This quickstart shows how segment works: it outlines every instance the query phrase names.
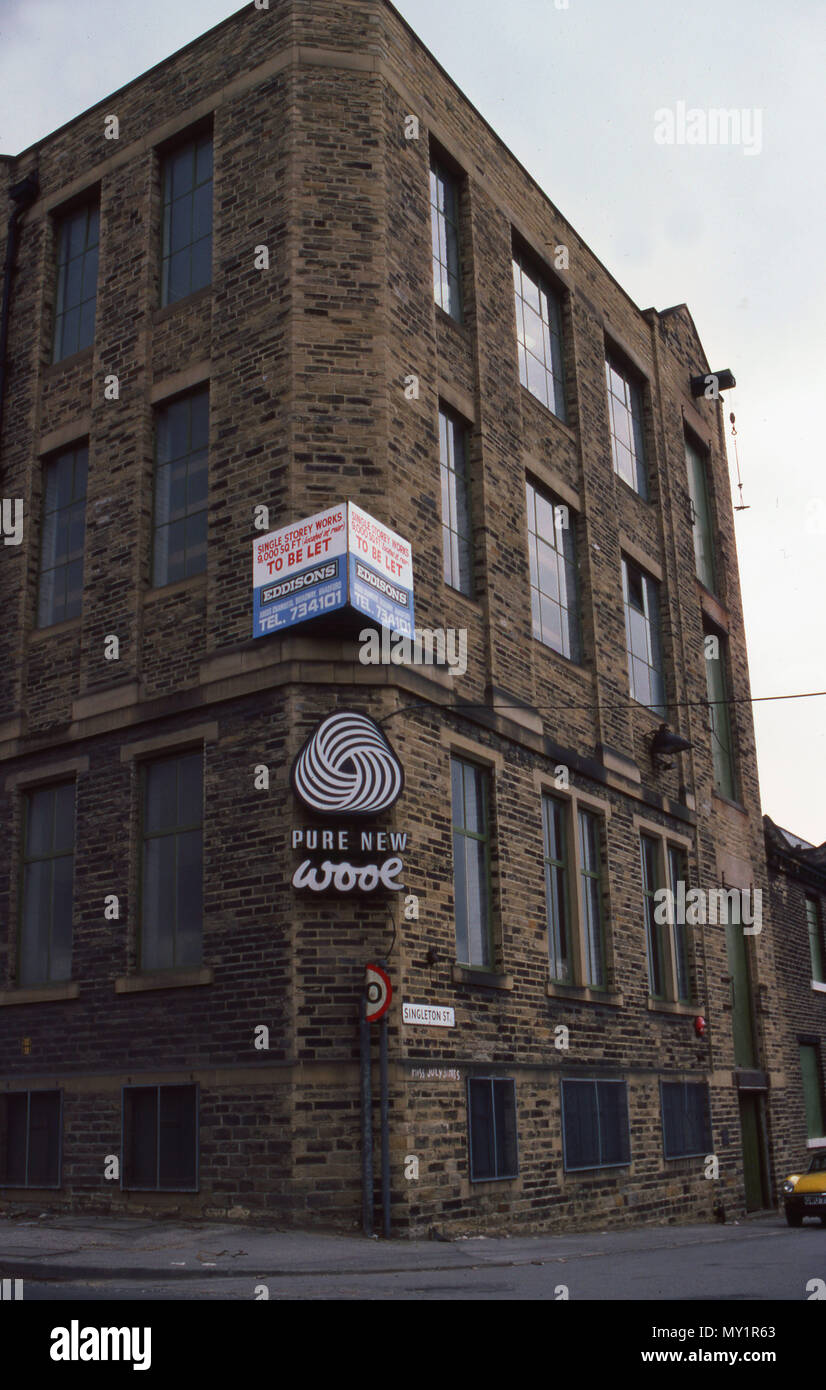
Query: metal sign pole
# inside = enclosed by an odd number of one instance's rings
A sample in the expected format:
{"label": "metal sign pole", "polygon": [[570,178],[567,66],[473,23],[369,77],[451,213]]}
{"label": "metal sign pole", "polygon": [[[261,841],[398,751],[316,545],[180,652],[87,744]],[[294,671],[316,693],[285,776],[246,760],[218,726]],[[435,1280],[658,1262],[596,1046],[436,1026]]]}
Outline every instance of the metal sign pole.
{"label": "metal sign pole", "polygon": [[389,1092],[388,1069],[388,1014],[381,1018],[380,1047],[380,1107],[381,1129],[381,1164],[383,1231],[384,1238],[390,1239],[390,1162],[389,1139]]}
{"label": "metal sign pole", "polygon": [[370,1023],[365,1014],[366,1002],[365,995],[359,997],[360,1021],[360,1068],[361,1090],[362,1168],[362,1215],[363,1233],[368,1237],[373,1235],[373,1164],[372,1139],[371,1054]]}

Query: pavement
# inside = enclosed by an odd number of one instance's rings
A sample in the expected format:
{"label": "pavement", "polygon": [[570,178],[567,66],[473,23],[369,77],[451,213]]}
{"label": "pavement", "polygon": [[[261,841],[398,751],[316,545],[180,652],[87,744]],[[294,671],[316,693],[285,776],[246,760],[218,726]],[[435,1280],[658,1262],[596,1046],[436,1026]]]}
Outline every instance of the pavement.
{"label": "pavement", "polygon": [[553,1264],[609,1256],[644,1256],[696,1246],[730,1246],[781,1233],[786,1227],[773,1212],[735,1224],[647,1225],[630,1229],[554,1235],[451,1238],[447,1240],[387,1240],[330,1232],[286,1231],[252,1225],[210,1222],[171,1223],[130,1218],[49,1215],[41,1217],[0,1216],[0,1276],[45,1280],[105,1279],[144,1280],[250,1276],[276,1278],[390,1274],[440,1270],[451,1271]]}

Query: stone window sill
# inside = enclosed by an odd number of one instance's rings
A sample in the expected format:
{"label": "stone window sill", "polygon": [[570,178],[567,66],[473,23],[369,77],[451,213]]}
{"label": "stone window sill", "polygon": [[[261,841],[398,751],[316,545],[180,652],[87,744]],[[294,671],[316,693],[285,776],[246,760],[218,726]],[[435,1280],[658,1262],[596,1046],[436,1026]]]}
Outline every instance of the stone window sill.
{"label": "stone window sill", "polygon": [[452,979],[457,983],[480,985],[484,987],[509,991],[513,989],[514,985],[512,976],[474,967],[454,963],[452,970]]}
{"label": "stone window sill", "polygon": [[29,642],[33,644],[43,641],[47,641],[53,637],[80,630],[82,622],[81,616],[77,616],[58,623],[50,624],[41,628],[32,628],[29,633]]}
{"label": "stone window sill", "polygon": [[665,1000],[649,997],[646,1004],[649,1011],[682,1016],[695,1016],[702,1012],[699,1005],[683,1001]]}
{"label": "stone window sill", "polygon": [[826,982],[812,980],[810,983],[813,991],[826,994]]}
{"label": "stone window sill", "polygon": [[65,371],[87,362],[91,365],[95,347],[91,345],[81,350],[56,361],[50,361],[43,366],[41,376],[44,381]]}
{"label": "stone window sill", "polygon": [[573,1002],[585,1002],[620,1007],[625,1003],[622,993],[598,989],[586,986],[570,985],[547,980],[545,988],[546,995],[550,998],[564,999]]}
{"label": "stone window sill", "polygon": [[117,994],[124,994],[178,988],[204,986],[214,983],[214,970],[210,967],[203,968],[149,972],[115,978],[114,989]]}
{"label": "stone window sill", "polygon": [[206,588],[207,580],[207,574],[205,572],[189,576],[166,585],[154,586],[145,590],[142,595],[144,604],[163,601],[183,592],[199,591]]}
{"label": "stone window sill", "polygon": [[80,988],[79,981],[68,981],[52,985],[46,985],[35,987],[27,986],[0,991],[0,1007],[11,1006],[19,1004],[33,1004],[74,999],[79,996]]}
{"label": "stone window sill", "polygon": [[174,315],[176,311],[193,306],[201,300],[211,297],[213,292],[213,286],[211,283],[172,303],[158,307],[153,311],[152,318],[153,324],[157,324]]}
{"label": "stone window sill", "polygon": [[820,1138],[807,1139],[807,1149],[821,1149],[826,1148],[826,1137]]}

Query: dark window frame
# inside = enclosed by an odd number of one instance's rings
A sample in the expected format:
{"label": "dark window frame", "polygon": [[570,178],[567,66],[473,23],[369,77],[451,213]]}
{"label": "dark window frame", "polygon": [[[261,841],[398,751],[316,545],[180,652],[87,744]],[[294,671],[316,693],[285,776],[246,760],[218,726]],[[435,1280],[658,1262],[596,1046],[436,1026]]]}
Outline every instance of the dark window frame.
{"label": "dark window frame", "polygon": [[[122,1191],[169,1192],[200,1192],[200,1164],[201,1090],[199,1082],[147,1083],[131,1082],[121,1086],[120,1187]],[[160,1112],[161,1102],[161,1090],[186,1089],[194,1092],[194,1136],[195,1140],[194,1167],[194,1186],[160,1186],[161,1149],[162,1129]],[[127,1183],[127,1092],[154,1091],[157,1097],[156,1106],[156,1152],[155,1165],[157,1182],[155,1186]]]}
{"label": "dark window frame", "polygon": [[715,542],[715,517],[711,487],[711,454],[686,433],[684,437],[689,498],[689,512],[691,520],[695,560],[695,575],[710,594],[717,595],[719,580],[719,568]]}
{"label": "dark window frame", "polygon": [[[204,793],[206,766],[205,748],[202,743],[147,757],[136,762],[138,793],[138,876],[137,895],[138,917],[137,942],[137,966],[140,973],[199,969],[203,966],[204,924],[203,895],[202,900],[200,941],[201,945],[199,964],[176,963],[166,966],[147,964],[144,958],[144,937],[146,840],[187,834],[197,829],[201,831],[201,875],[202,889],[206,864],[204,843],[205,821]],[[146,832],[147,776],[151,769],[163,763],[178,762],[197,753],[201,760],[201,820],[197,823],[184,823],[158,831]],[[173,958],[177,953],[177,910],[173,938]],[[178,787],[178,774],[176,774],[176,792]]]}
{"label": "dark window frame", "polygon": [[[488,962],[475,962],[471,960],[460,960],[458,955],[459,939],[456,931],[457,964],[470,969],[493,971],[495,967],[494,913],[492,883],[492,851],[493,830],[492,811],[493,791],[491,769],[462,754],[450,751],[451,802],[451,846],[453,857],[454,931],[458,925],[458,918],[456,898],[456,871],[457,867],[455,841],[457,834],[483,845],[483,861],[484,883],[487,910],[482,945],[487,948]],[[468,830],[464,825],[466,818],[465,768],[479,775],[485,828],[484,834]],[[455,808],[453,796],[453,764],[458,764],[462,770],[462,804],[463,826],[457,826],[455,819]],[[467,955],[471,955],[470,938],[470,920],[468,915],[466,924],[467,930]]]}
{"label": "dark window frame", "polygon": [[[826,984],[826,942],[824,938],[823,915],[820,898],[811,893],[806,893],[804,900],[804,910],[806,918],[808,940],[812,973],[811,981],[815,983]],[[812,915],[815,920],[810,919],[809,906],[813,909]],[[816,953],[819,958],[819,966],[815,961]]]}
{"label": "dark window frame", "polygon": [[[19,865],[16,979],[17,986],[23,988],[37,988],[71,981],[71,965],[68,976],[53,979],[51,972],[51,947],[54,912],[50,911],[49,935],[49,973],[42,980],[22,979],[23,941],[25,926],[26,904],[26,869],[29,864],[51,862],[59,858],[72,858],[72,870],[71,916],[74,917],[74,897],[75,859],[77,844],[77,783],[74,777],[23,787],[21,844]],[[71,787],[73,792],[73,829],[71,849],[42,855],[32,855],[28,854],[30,810],[33,797],[45,793],[54,794],[63,787]],[[53,908],[54,890],[54,875],[52,871],[50,890],[50,909]],[[70,961],[74,953],[74,924],[72,920],[71,933]]]}
{"label": "dark window frame", "polygon": [[[497,1182],[513,1180],[519,1176],[518,1117],[516,1102],[516,1083],[514,1078],[482,1075],[483,1076],[467,1076],[468,1158],[470,1182]],[[475,1175],[474,1166],[473,1121],[472,1088],[484,1084],[490,1084],[490,1103],[489,1120],[493,1129],[492,1144],[495,1173]],[[511,1108],[513,1131],[512,1171],[500,1172],[500,1155],[497,1144],[495,1090],[497,1086],[509,1088],[508,1098]],[[503,1166],[507,1166],[507,1134],[503,1137],[502,1160]]]}
{"label": "dark window frame", "polygon": [[[645,427],[645,396],[647,381],[627,363],[622,354],[606,343],[605,352],[605,383],[613,472],[627,487],[645,502],[651,501],[651,483]],[[620,438],[615,429],[615,402],[624,410],[629,421],[628,434],[633,450]],[[623,451],[631,457],[634,482],[630,482],[619,465],[623,462]],[[622,402],[613,387],[611,376],[612,371],[623,383],[624,389]]]}
{"label": "dark window frame", "polygon": [[[431,143],[429,170],[429,201],[431,217],[431,255],[434,303],[458,325],[464,322],[463,262],[462,247],[462,204],[465,176]],[[448,217],[446,208],[440,208],[440,183],[446,189],[450,189],[453,199],[453,217]],[[447,307],[443,301],[445,276],[448,284]],[[451,267],[451,244],[455,253],[455,264]],[[434,178],[436,182],[436,203],[433,199]],[[433,244],[438,239],[439,249],[438,256]],[[455,301],[451,291],[455,284]],[[448,229],[453,231],[452,244]],[[443,244],[446,260],[442,259]],[[435,272],[439,267],[438,280]]]}
{"label": "dark window frame", "polygon": [[[42,484],[40,510],[40,541],[38,555],[37,586],[35,609],[35,622],[37,631],[80,617],[83,610],[83,572],[85,563],[86,511],[88,488],[89,442],[75,442],[47,456],[42,463]],[[82,514],[82,537],[79,553],[74,553],[67,548],[67,559],[46,565],[46,543],[50,525],[59,526],[61,517],[66,516],[70,540],[72,527],[76,520],[76,514]],[[50,491],[59,492],[59,471],[62,463],[71,458],[72,480],[70,501],[47,508]],[[59,616],[54,593],[47,605],[44,590],[45,576],[54,574],[63,571],[63,613]],[[68,572],[80,560],[80,591],[76,606],[69,612],[68,591]],[[84,476],[83,494],[76,494],[77,479],[80,472]],[[50,524],[48,518],[56,518]]]}
{"label": "dark window frame", "polygon": [[[707,1082],[700,1081],[668,1080],[660,1078],[660,1097],[661,1127],[664,1159],[670,1161],[693,1157],[704,1157],[713,1151],[713,1142],[709,1086]],[[704,1143],[699,1146],[675,1150],[673,1144],[669,1145],[669,1136],[667,1130],[667,1111],[665,1101],[665,1088],[680,1089],[683,1099],[681,1110],[682,1128],[684,1134],[687,1116],[693,1121],[697,1119],[696,1115],[689,1116],[685,1102],[689,1092],[702,1093],[704,1104],[701,1119],[704,1123],[703,1130]]]}
{"label": "dark window frame", "polygon": [[[562,1126],[562,1143],[563,1169],[564,1173],[591,1172],[612,1168],[629,1167],[632,1161],[630,1126],[630,1115],[628,1101],[628,1085],[626,1080],[620,1078],[571,1077],[560,1078],[560,1106]],[[623,1090],[625,1125],[623,1138],[626,1157],[616,1161],[581,1164],[568,1164],[568,1143],[565,1096],[567,1086],[594,1086],[597,1099],[596,1113],[598,1140],[601,1158],[603,1147],[600,1119],[599,1088],[621,1086]]]}
{"label": "dark window frame", "polygon": [[[439,453],[442,539],[442,574],[444,583],[471,600],[475,598],[473,504],[473,491],[471,483],[469,463],[471,428],[461,415],[441,399],[438,406],[439,424]],[[465,514],[468,530],[465,536],[459,529],[459,489],[463,492]],[[456,440],[460,441],[461,470],[455,466],[457,455]],[[447,459],[442,448],[443,431],[442,419],[446,422],[444,432],[447,443]],[[467,572],[467,583],[462,585],[462,564],[463,556]],[[452,524],[452,502],[456,500],[456,528]],[[446,534],[449,539],[450,565],[446,563]],[[445,502],[446,484],[448,500],[448,519],[445,521]],[[451,478],[455,479],[453,492],[450,486]]]}
{"label": "dark window frame", "polygon": [[[582,640],[578,567],[577,562],[577,514],[555,494],[528,473],[525,479],[530,597],[533,638],[575,665],[582,662]],[[540,543],[554,553],[556,566],[557,597],[541,587],[542,573]],[[544,636],[543,600],[559,609],[561,646]],[[551,508],[554,519],[553,540],[549,539],[546,530],[540,531],[538,500]],[[558,525],[559,508],[564,508],[568,518],[568,526]]]}
{"label": "dark window frame", "polygon": [[[210,385],[207,381],[190,390],[157,403],[154,412],[154,448],[151,567],[150,572],[151,588],[159,589],[208,572],[210,488],[210,419],[211,396]],[[187,405],[187,446],[185,451],[172,458],[161,457],[162,432],[171,418],[171,412]],[[184,525],[183,573],[169,577],[172,566],[168,544],[168,536],[173,526]],[[200,471],[198,467],[191,468],[193,458],[197,459],[204,454],[203,467],[206,477],[204,501],[190,506],[189,495],[190,479]],[[193,445],[193,407],[206,400],[206,439],[204,444]],[[184,508],[171,508],[173,470],[184,464],[183,478],[186,501]],[[204,539],[190,545],[188,535],[190,522],[204,515]],[[160,521],[162,483],[169,491],[169,517]],[[203,555],[203,562],[190,567],[190,557],[198,555],[200,550]],[[165,553],[159,542],[162,531],[168,533]],[[181,514],[172,516],[173,509]],[[181,552],[172,551],[173,556]]]}
{"label": "dark window frame", "polygon": [[[708,723],[712,760],[712,774],[714,791],[726,800],[737,802],[739,798],[739,772],[740,762],[737,746],[737,732],[734,719],[730,667],[730,651],[728,635],[706,618],[703,623],[703,656],[706,687],[706,702],[709,718]],[[709,660],[705,639],[709,637],[717,638],[719,655],[716,661]],[[714,667],[719,671],[719,688],[713,689],[711,674]]]}
{"label": "dark window frame", "polygon": [[[515,240],[512,247],[512,269],[518,373],[521,385],[552,415],[562,423],[568,424],[566,368],[565,291],[530,249]],[[523,305],[527,305],[542,324],[542,359],[528,349],[528,334],[526,330]],[[531,385],[528,357],[532,358],[543,372],[545,395],[538,394]],[[524,294],[524,277],[536,293],[537,309],[529,300],[534,296]],[[543,295],[547,302],[548,310],[547,319],[543,313]]]}
{"label": "dark window frame", "polygon": [[[663,604],[661,600],[662,584],[637,562],[623,552],[621,558],[623,607],[629,680],[629,692],[633,700],[665,720],[667,710],[666,699],[665,657],[663,643]],[[644,618],[646,637],[646,654],[644,658],[633,649],[633,633],[630,613],[632,609]],[[652,697],[649,704],[636,693],[635,661],[640,661],[647,669],[648,694]],[[638,578],[643,607],[632,601],[632,580],[635,589]],[[659,679],[659,690],[654,688],[654,675]],[[657,610],[652,616],[652,607]]]}
{"label": "dark window frame", "polygon": [[[51,360],[54,365],[94,346],[97,315],[97,298],[99,274],[100,230],[100,196],[86,197],[82,202],[64,209],[57,209],[55,216],[55,285],[53,335]],[[66,307],[67,275],[69,264],[81,260],[80,275],[80,288],[81,296],[76,305]],[[71,225],[83,216],[85,221],[83,250],[76,256],[64,256],[64,242],[67,253],[71,243]],[[67,316],[76,311],[78,315],[75,340],[66,351],[65,331]],[[94,253],[94,293],[83,298],[83,282],[86,277],[89,258]],[[83,311],[90,302],[93,306],[91,327],[88,340],[82,340]],[[95,241],[89,240],[91,214],[95,214]]]}
{"label": "dark window frame", "polygon": [[[211,123],[188,131],[157,151],[160,193],[160,308],[166,308],[182,302],[192,294],[212,286],[214,273],[215,199],[214,134]],[[174,205],[182,201],[183,197],[189,197],[192,202],[190,222],[190,239],[172,251],[171,242]],[[208,184],[211,189],[209,204],[209,233],[194,239],[194,202],[196,191]],[[192,183],[180,196],[170,197],[173,163],[188,152],[192,155]],[[188,251],[188,290],[171,297],[172,264],[174,256]],[[204,282],[193,285],[193,248],[205,241],[209,243],[209,276]],[[198,181],[198,166],[202,148],[206,145],[210,147],[209,176]]]}
{"label": "dark window frame", "polygon": [[[26,1096],[26,1155],[25,1159],[26,1181],[19,1183],[0,1179],[0,1189],[56,1191],[63,1187],[62,1161],[63,1155],[63,1089],[59,1087],[49,1087],[43,1088],[34,1087],[18,1090],[4,1091],[0,1097],[1,1104],[11,1097]],[[57,1172],[57,1182],[44,1184],[28,1182],[29,1175],[31,1140],[31,1095],[58,1096],[57,1131],[58,1146],[56,1162]],[[8,1158],[6,1154],[3,1161],[6,1171],[8,1167]]]}

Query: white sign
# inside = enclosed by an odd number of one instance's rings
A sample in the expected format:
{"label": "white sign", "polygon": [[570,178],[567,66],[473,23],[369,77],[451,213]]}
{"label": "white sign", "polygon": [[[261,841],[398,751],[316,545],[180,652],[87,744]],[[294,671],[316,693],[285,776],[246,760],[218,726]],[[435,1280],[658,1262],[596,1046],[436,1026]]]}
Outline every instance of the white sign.
{"label": "white sign", "polygon": [[253,636],[259,637],[288,630],[296,625],[347,606],[405,637],[412,637],[414,629],[412,552],[409,542],[349,501],[255,539],[253,546]]}
{"label": "white sign", "polygon": [[433,1026],[450,1027],[455,1027],[455,1016],[453,1007],[426,1005],[403,1002],[403,1022],[407,1023]]}
{"label": "white sign", "polygon": [[258,637],[289,628],[296,624],[343,606],[347,600],[346,544],[347,540],[347,506],[342,504],[254,540],[253,551],[254,635]]}

